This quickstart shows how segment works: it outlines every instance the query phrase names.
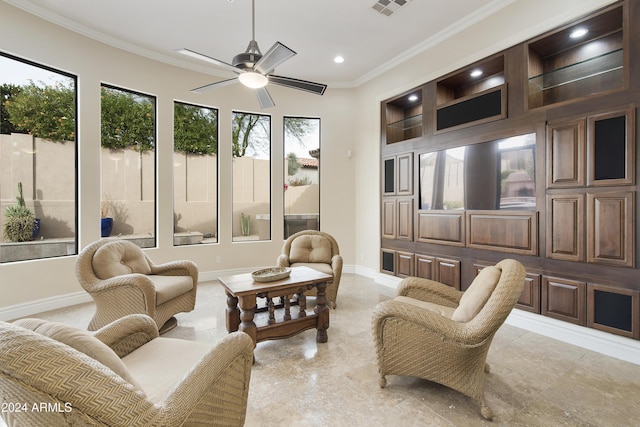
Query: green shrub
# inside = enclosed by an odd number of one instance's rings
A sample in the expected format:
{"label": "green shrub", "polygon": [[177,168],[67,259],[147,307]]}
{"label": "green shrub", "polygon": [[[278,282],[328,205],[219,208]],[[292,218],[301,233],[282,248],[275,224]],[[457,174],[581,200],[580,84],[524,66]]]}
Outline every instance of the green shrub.
{"label": "green shrub", "polygon": [[5,240],[13,242],[23,242],[32,240],[35,220],[34,214],[26,207],[20,205],[8,206],[5,211],[4,230],[3,236]]}

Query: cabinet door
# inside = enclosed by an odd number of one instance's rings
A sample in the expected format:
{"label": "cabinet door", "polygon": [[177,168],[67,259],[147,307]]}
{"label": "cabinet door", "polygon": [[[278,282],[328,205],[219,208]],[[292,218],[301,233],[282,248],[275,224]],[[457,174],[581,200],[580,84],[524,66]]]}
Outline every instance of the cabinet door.
{"label": "cabinet door", "polygon": [[548,188],[579,187],[584,186],[585,182],[585,120],[583,119],[568,121],[563,121],[549,124],[547,128],[547,184]]}
{"label": "cabinet door", "polygon": [[436,258],[435,266],[436,274],[436,280],[440,282],[453,287],[456,289],[460,290],[461,285],[460,276],[460,261],[456,260],[447,259],[441,258]]}
{"label": "cabinet door", "polygon": [[634,252],[635,243],[634,234],[634,192],[604,192],[587,194],[587,220],[588,224],[587,257],[588,262],[620,266],[633,267],[635,259]]}
{"label": "cabinet door", "polygon": [[523,292],[516,305],[517,308],[535,313],[540,313],[540,296],[541,292],[540,285],[540,275],[527,273],[523,290]]}
{"label": "cabinet door", "polygon": [[414,258],[414,253],[400,252],[399,250],[396,254],[396,272],[397,276],[402,277],[406,277],[413,276]]}
{"label": "cabinet door", "polygon": [[576,194],[574,195],[547,195],[546,248],[546,257],[554,259],[585,262],[584,225],[584,206],[585,194]]}
{"label": "cabinet door", "polygon": [[397,186],[396,190],[398,195],[413,195],[413,153],[405,153],[397,156],[396,162],[397,172]]}
{"label": "cabinet door", "polygon": [[427,255],[415,254],[415,276],[418,277],[433,280],[435,280],[435,270],[434,266],[435,262],[435,257]]}
{"label": "cabinet door", "polygon": [[635,173],[635,108],[630,108],[609,113],[591,116],[587,118],[587,150],[588,154],[587,185],[595,186],[630,185],[634,183]]}
{"label": "cabinet door", "polygon": [[382,204],[382,210],[381,221],[382,225],[381,234],[382,238],[389,239],[396,239],[396,199],[383,199]]}
{"label": "cabinet door", "polygon": [[397,201],[398,211],[397,239],[402,240],[413,240],[413,199],[401,199]]}
{"label": "cabinet door", "polygon": [[542,281],[542,299],[541,310],[543,315],[584,326],[586,325],[586,283],[568,279],[553,277],[543,276]]}

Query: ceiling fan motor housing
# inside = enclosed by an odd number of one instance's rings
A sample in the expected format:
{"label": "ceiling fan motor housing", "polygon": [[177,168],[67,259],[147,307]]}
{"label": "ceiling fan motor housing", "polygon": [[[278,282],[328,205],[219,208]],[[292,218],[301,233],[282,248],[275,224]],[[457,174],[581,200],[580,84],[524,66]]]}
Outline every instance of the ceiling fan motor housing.
{"label": "ceiling fan motor housing", "polygon": [[232,61],[232,65],[239,68],[244,69],[252,69],[255,64],[263,55],[255,53],[248,52],[244,52],[234,56]]}

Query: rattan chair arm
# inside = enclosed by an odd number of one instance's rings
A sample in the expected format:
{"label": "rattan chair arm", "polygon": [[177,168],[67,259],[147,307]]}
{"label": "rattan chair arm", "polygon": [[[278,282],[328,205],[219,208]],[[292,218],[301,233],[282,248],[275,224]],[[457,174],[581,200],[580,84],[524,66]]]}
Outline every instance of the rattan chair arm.
{"label": "rattan chair arm", "polygon": [[289,259],[288,255],[284,254],[280,254],[277,259],[276,264],[278,267],[289,267],[290,265]]}
{"label": "rattan chair arm", "polygon": [[93,333],[94,336],[108,346],[121,358],[155,338],[159,336],[158,328],[155,322],[151,317],[141,314],[132,314],[123,317],[101,328]]}
{"label": "rattan chair arm", "polygon": [[404,278],[398,286],[396,293],[397,296],[405,296],[420,300],[451,307],[457,307],[464,292],[459,291],[452,287],[439,282],[427,279],[415,277]]}
{"label": "rattan chair arm", "polygon": [[463,347],[477,347],[485,344],[490,337],[490,334],[477,328],[471,328],[468,323],[458,322],[452,320],[437,313],[412,305],[392,300],[388,300],[380,303],[375,309],[373,316],[373,322],[374,333],[381,333],[384,321],[391,318],[413,324],[422,328],[427,331],[431,331],[436,336],[440,336],[443,341],[454,342]]}
{"label": "rattan chair arm", "polygon": [[121,275],[98,281],[88,292],[91,294],[110,293],[114,292],[119,293],[121,287],[134,287],[139,289],[146,300],[155,306],[155,287],[153,283],[146,275],[138,273],[132,273],[130,274]]}
{"label": "rattan chair arm", "polygon": [[148,259],[151,270],[151,274],[158,275],[170,275],[181,276],[188,275],[192,277],[195,285],[198,281],[198,270],[197,266],[194,262],[187,260],[178,260],[160,264],[155,264],[149,259]]}
{"label": "rattan chair arm", "polygon": [[247,334],[240,332],[235,332],[226,336],[199,361],[183,379],[180,383],[176,384],[164,399],[158,403],[163,412],[172,413],[179,419],[188,419],[184,424],[189,424],[189,419],[208,418],[211,423],[214,419],[218,425],[233,425],[242,426],[244,422],[253,357],[253,342]]}
{"label": "rattan chair arm", "polygon": [[341,255],[337,254],[331,258],[331,266],[334,273],[334,275],[336,271],[342,272],[343,263],[343,259]]}

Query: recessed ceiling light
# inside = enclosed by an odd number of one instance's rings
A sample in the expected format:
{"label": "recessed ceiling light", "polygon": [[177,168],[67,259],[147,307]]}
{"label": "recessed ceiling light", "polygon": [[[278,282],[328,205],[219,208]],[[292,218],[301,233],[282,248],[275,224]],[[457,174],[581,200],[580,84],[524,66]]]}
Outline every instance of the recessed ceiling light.
{"label": "recessed ceiling light", "polygon": [[343,63],[344,61],[344,57],[343,57],[339,55],[334,58],[334,62],[340,64],[338,63]]}
{"label": "recessed ceiling light", "polygon": [[418,100],[418,96],[414,94],[413,94],[408,97],[409,102],[410,101],[413,102]]}
{"label": "recessed ceiling light", "polygon": [[484,73],[481,70],[477,69],[475,70],[473,70],[470,74],[471,77],[478,77],[482,75]]}
{"label": "recessed ceiling light", "polygon": [[580,27],[578,28],[577,28],[570,33],[570,38],[574,39],[583,37],[585,35],[589,32],[588,31],[586,28]]}

